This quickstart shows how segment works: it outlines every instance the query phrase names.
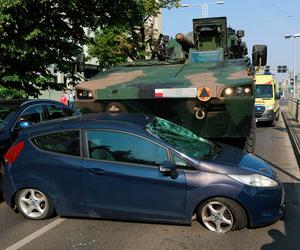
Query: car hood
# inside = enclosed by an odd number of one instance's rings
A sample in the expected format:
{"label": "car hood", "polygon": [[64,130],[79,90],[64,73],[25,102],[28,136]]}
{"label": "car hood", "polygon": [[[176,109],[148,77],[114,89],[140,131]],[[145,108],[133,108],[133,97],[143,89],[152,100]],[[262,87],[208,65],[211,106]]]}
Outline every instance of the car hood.
{"label": "car hood", "polygon": [[215,158],[210,161],[215,166],[211,166],[210,169],[211,171],[214,167],[217,172],[227,174],[231,173],[242,174],[259,173],[272,178],[276,179],[277,177],[276,173],[272,170],[271,164],[254,155],[254,154],[244,152],[243,150],[223,144],[221,144],[222,148],[222,152],[219,153]]}

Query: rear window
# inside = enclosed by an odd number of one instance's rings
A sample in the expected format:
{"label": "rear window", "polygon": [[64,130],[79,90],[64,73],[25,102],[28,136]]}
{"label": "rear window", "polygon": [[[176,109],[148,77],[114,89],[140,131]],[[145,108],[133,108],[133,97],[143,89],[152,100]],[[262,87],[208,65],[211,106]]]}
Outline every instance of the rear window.
{"label": "rear window", "polygon": [[5,105],[1,104],[0,107],[0,129],[5,127],[10,116],[14,114],[13,113],[20,107],[13,105]]}
{"label": "rear window", "polygon": [[46,105],[48,112],[49,120],[51,120],[66,117],[75,115],[73,111],[68,109],[65,107],[53,104],[49,105]]}
{"label": "rear window", "polygon": [[79,131],[62,131],[60,132],[52,133],[39,136],[31,139],[32,142],[39,148],[43,150],[51,152],[64,154],[74,156],[80,156],[80,146]]}

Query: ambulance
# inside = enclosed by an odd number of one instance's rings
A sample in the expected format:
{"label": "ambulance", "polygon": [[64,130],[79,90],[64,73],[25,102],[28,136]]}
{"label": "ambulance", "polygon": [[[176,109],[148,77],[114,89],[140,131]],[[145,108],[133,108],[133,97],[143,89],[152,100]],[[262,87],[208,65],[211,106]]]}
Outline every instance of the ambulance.
{"label": "ambulance", "polygon": [[280,113],[279,100],[280,99],[279,94],[276,93],[276,80],[272,74],[256,74],[255,77],[255,105],[254,110],[255,114],[256,122],[263,122],[273,124],[276,119],[276,122],[279,118]]}

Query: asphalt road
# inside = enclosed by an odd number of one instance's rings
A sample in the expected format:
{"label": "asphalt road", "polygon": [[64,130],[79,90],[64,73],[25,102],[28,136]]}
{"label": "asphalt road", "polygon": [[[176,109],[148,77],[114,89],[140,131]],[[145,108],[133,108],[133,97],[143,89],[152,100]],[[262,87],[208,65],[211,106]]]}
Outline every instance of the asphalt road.
{"label": "asphalt road", "polygon": [[16,214],[7,207],[5,203],[0,203],[0,249],[15,249],[19,247],[30,250],[39,249],[300,249],[300,174],[282,118],[274,127],[265,127],[261,126],[257,128],[256,154],[273,164],[285,186],[287,197],[287,212],[285,218],[271,225],[254,229],[244,229],[228,233],[224,235],[218,235],[207,230],[196,221],[190,226],[155,224],[76,218],[60,218],[56,217],[49,220],[39,221],[32,221],[24,219],[21,215]]}

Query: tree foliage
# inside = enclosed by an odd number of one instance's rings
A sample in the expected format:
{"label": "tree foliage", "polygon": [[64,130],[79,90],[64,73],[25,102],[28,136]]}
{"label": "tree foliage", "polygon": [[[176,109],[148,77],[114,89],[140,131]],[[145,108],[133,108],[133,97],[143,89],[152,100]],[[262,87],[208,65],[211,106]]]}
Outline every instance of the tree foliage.
{"label": "tree foliage", "polygon": [[133,60],[145,58],[145,48],[152,45],[153,41],[151,39],[147,39],[147,35],[145,29],[145,25],[149,18],[158,14],[161,10],[161,8],[167,8],[178,7],[180,0],[134,0],[130,1],[126,1],[126,17],[127,22],[122,22],[122,26],[119,25],[109,26],[104,30],[96,32],[95,38],[89,44],[89,54],[94,57],[98,58],[99,63],[102,68],[106,68],[121,62],[125,62],[129,57]]}
{"label": "tree foliage", "polygon": [[[157,11],[158,6],[155,0],[100,0],[0,0],[0,85],[26,91],[30,95],[37,95],[40,90],[51,88],[58,89],[61,87],[51,73],[49,69],[50,65],[55,65],[59,71],[66,73],[72,76],[74,72],[74,62],[76,55],[82,51],[82,45],[86,43],[87,39],[84,32],[84,27],[96,29],[98,27],[102,28],[122,25],[133,28],[142,25],[147,15]],[[116,39],[120,42],[127,37],[121,36]],[[171,1],[159,1],[162,5]],[[117,36],[121,34],[117,32]]]}
{"label": "tree foliage", "polygon": [[27,93],[24,91],[17,90],[12,88],[8,88],[2,87],[0,85],[0,99],[10,100],[11,99],[23,99],[27,97]]}

